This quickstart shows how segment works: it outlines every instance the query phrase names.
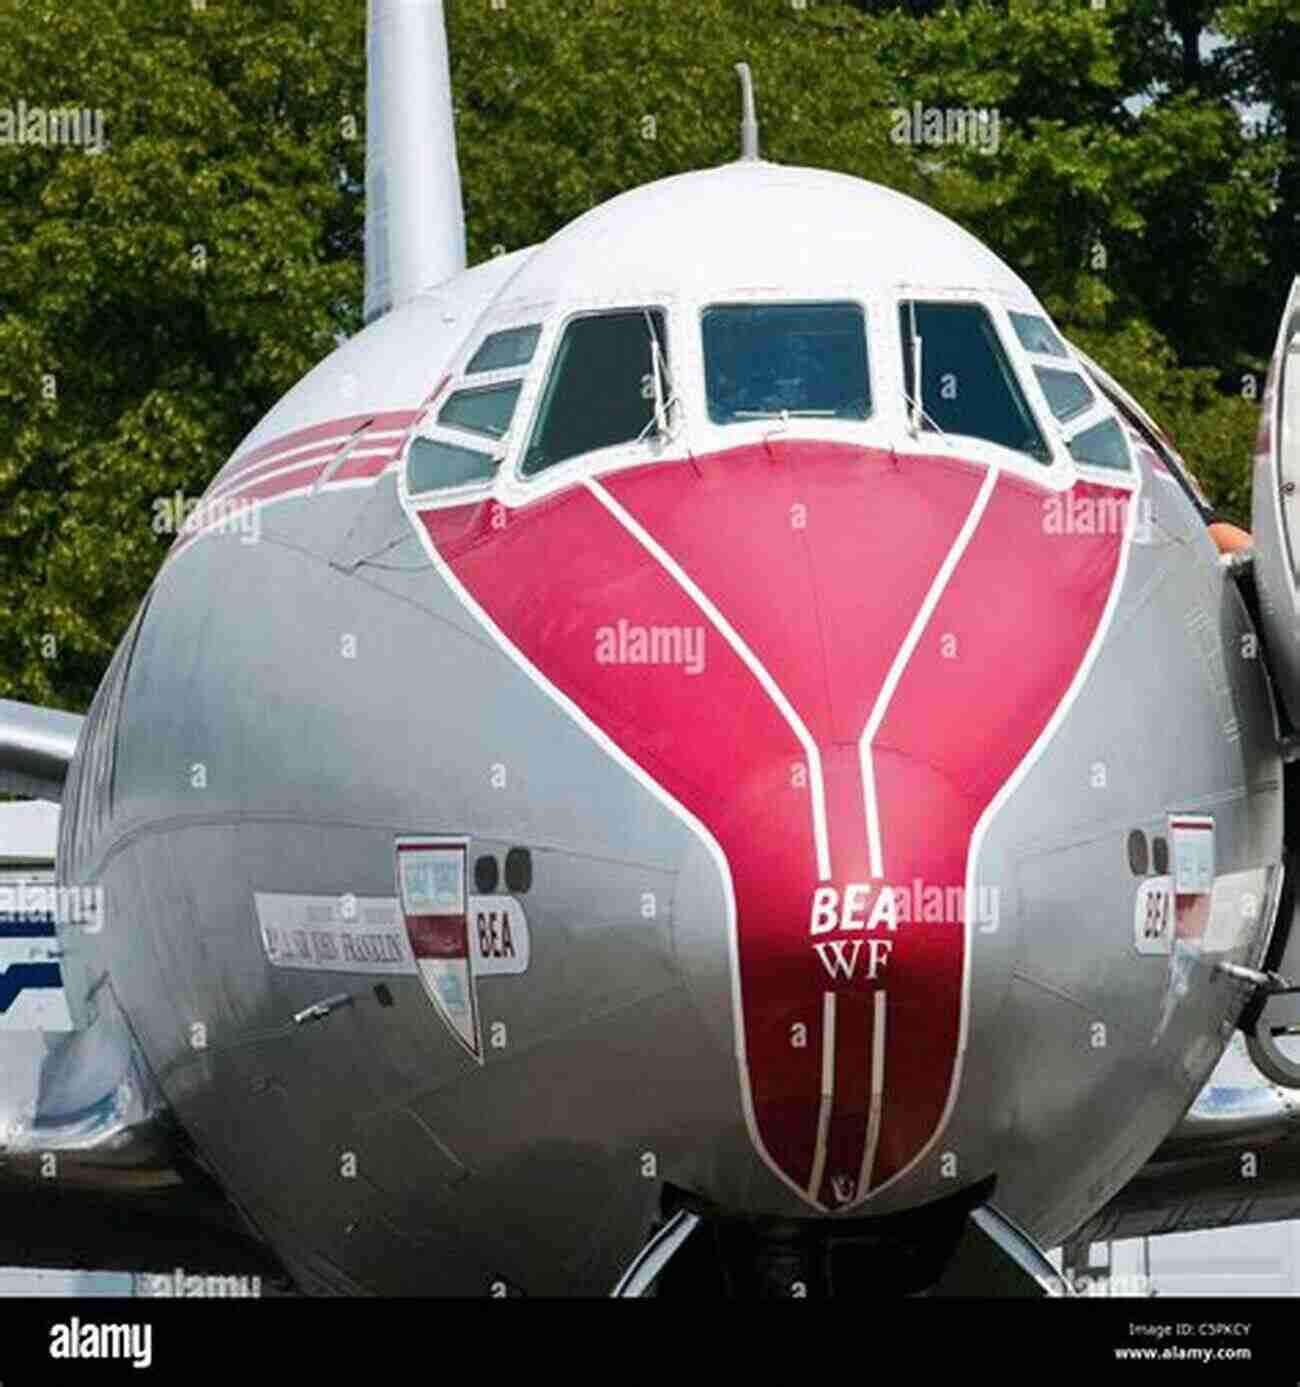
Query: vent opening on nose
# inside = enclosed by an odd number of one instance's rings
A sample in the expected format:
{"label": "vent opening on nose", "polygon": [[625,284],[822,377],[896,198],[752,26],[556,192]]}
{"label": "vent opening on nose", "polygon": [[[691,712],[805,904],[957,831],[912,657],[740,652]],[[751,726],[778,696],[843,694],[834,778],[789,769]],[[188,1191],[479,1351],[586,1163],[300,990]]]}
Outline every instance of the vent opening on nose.
{"label": "vent opening on nose", "polygon": [[499,884],[500,874],[498,861],[494,855],[481,855],[476,860],[474,870],[475,888],[481,894],[491,894],[495,892]]}
{"label": "vent opening on nose", "polygon": [[1149,867],[1149,858],[1148,843],[1145,833],[1135,828],[1129,833],[1127,846],[1130,869],[1135,876],[1143,877],[1147,874]]}
{"label": "vent opening on nose", "polygon": [[532,862],[530,850],[516,847],[509,850],[505,862],[505,877],[508,890],[516,895],[525,893],[531,888],[532,878]]}

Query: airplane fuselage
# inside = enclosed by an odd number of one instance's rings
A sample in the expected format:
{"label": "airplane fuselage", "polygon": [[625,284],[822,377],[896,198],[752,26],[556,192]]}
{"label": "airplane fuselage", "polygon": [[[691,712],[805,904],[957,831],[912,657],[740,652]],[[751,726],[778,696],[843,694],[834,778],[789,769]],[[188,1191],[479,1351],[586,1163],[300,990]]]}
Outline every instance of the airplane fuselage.
{"label": "airplane fuselage", "polygon": [[[1220,1056],[1246,995],[1217,962],[1258,963],[1269,934],[1281,848],[1281,774],[1270,694],[1248,615],[1193,506],[1151,448],[1134,447],[1127,472],[1016,460],[1003,447],[908,429],[892,295],[801,261],[777,295],[743,265],[719,285],[569,291],[587,254],[574,229],[556,239],[576,266],[546,286],[540,259],[485,266],[380,320],[314,373],[241,448],[208,495],[257,506],[257,535],[223,523],[178,539],[99,691],[64,799],[60,876],[105,887],[108,927],[70,941],[65,975],[75,1010],[106,975],[163,1092],[201,1156],[306,1288],[431,1293],[606,1293],[658,1214],[664,1185],[727,1218],[830,1224],[920,1209],[996,1177],[993,1200],[1045,1246],[1056,1245],[1128,1181],[1182,1116]],[[539,403],[559,327],[592,299],[664,312],[676,427],[530,477],[513,427],[495,481],[429,499],[405,472],[413,440],[470,379],[466,359],[491,329],[538,320],[545,334],[522,378],[521,417]],[[720,422],[704,406],[697,327],[708,303],[861,299],[871,347],[872,415],[861,424],[782,417]],[[716,196],[787,197],[786,182],[737,171]]]}

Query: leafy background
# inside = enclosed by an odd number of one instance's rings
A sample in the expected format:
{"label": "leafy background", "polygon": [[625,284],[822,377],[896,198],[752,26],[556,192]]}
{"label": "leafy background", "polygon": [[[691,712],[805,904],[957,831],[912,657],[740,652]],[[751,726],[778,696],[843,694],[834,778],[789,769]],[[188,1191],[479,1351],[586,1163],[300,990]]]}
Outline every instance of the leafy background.
{"label": "leafy background", "polygon": [[[851,172],[915,195],[966,225],[1024,276],[1068,333],[1134,392],[1174,436],[1221,510],[1245,522],[1258,393],[1288,281],[1300,267],[1300,0],[994,0],[833,3],[828,0],[447,0],[470,262],[541,240],[590,206],[640,182],[736,157],[738,112],[732,63],[744,57],[755,70],[766,157]],[[108,143],[104,152],[0,144],[0,695],[82,710],[170,542],[151,528],[155,498],[200,493],[243,435],[305,371],[361,325],[365,87],[363,0],[0,0],[0,106],[102,108]],[[996,154],[957,147],[910,149],[891,142],[892,108],[912,105],[997,108],[1001,139]]]}

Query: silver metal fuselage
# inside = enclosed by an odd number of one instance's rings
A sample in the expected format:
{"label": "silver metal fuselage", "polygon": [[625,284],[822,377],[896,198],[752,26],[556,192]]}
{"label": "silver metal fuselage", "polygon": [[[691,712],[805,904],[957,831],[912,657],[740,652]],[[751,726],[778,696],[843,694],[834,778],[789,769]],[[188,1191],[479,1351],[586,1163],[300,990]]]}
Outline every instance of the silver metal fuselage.
{"label": "silver metal fuselage", "polygon": [[[363,486],[318,489],[264,510],[256,544],[237,533],[205,534],[165,563],[100,692],[70,780],[58,864],[63,878],[105,887],[108,927],[68,938],[65,980],[74,1013],[97,988],[110,987],[166,1099],[206,1163],[307,1289],[486,1295],[497,1282],[531,1293],[607,1293],[648,1232],[665,1182],[730,1216],[836,1220],[797,1195],[756,1151],[739,1078],[725,883],[694,833],[496,640],[430,558],[389,471]],[[1059,1243],[1128,1181],[1182,1116],[1218,1060],[1246,994],[1215,962],[1260,963],[1270,924],[1267,907],[1244,911],[1222,951],[1138,952],[1130,835],[1165,838],[1171,813],[1213,816],[1216,875],[1266,882],[1282,851],[1281,776],[1269,690],[1244,606],[1196,512],[1174,481],[1140,458],[1139,512],[1098,647],[1067,708],[988,824],[970,878],[998,902],[995,926],[966,920],[969,979],[959,1071],[943,1130],[897,1179],[853,1211],[858,1217],[912,1210],[996,1175],[995,1203],[1047,1247]],[[423,835],[468,837],[471,859],[529,849],[533,882],[518,898],[532,937],[527,974],[479,978],[483,1062],[458,1045],[415,976],[283,968],[269,961],[255,905],[258,894],[392,901],[395,841]],[[422,299],[374,325],[346,348],[352,395],[338,415],[388,407],[371,386],[396,371],[410,375],[412,410],[439,382],[431,336],[460,340],[475,319]],[[308,1025],[293,1015],[341,991],[353,1002]],[[715,539],[743,565],[749,536],[740,523]],[[973,708],[960,710],[971,744],[996,735]],[[991,605],[1014,594],[1015,554],[1007,554],[1006,587],[989,590]],[[556,641],[566,639],[564,610],[552,611]],[[1019,678],[1013,645],[1006,647],[1007,679]]]}

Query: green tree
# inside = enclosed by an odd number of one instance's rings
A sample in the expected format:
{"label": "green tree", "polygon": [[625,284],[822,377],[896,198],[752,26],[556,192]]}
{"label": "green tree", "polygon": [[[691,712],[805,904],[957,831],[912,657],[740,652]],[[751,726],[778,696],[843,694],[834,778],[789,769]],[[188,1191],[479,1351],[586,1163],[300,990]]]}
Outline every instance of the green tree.
{"label": "green tree", "polygon": [[[597,202],[644,181],[736,157],[739,113],[732,64],[744,58],[754,68],[766,156],[872,178],[921,198],[968,226],[1024,276],[1064,327],[1138,393],[1183,443],[1221,505],[1243,518],[1253,403],[1241,394],[1242,376],[1261,371],[1300,241],[1300,37],[1294,0],[1109,0],[1101,11],[1074,0],[965,0],[961,3],[805,0],[447,0],[470,261],[539,241]],[[243,435],[306,370],[360,325],[365,54],[363,0],[90,0],[73,7],[11,3],[0,11],[0,102],[103,110],[107,146],[100,152],[0,143],[0,693],[82,708],[171,539],[151,527],[157,497],[199,494]],[[896,144],[892,111],[913,104],[995,109],[1001,133],[996,149]],[[1261,129],[1243,130],[1239,108],[1265,102]]]}
{"label": "green tree", "polygon": [[291,384],[359,323],[365,29],[361,7],[350,3],[141,0],[85,0],[76,6],[7,6],[0,13],[0,92],[30,108],[103,111],[103,151],[25,143],[0,145],[0,533],[0,688],[10,696],[83,707],[169,543],[152,532],[152,500],[178,491],[198,495],[239,438]]}

